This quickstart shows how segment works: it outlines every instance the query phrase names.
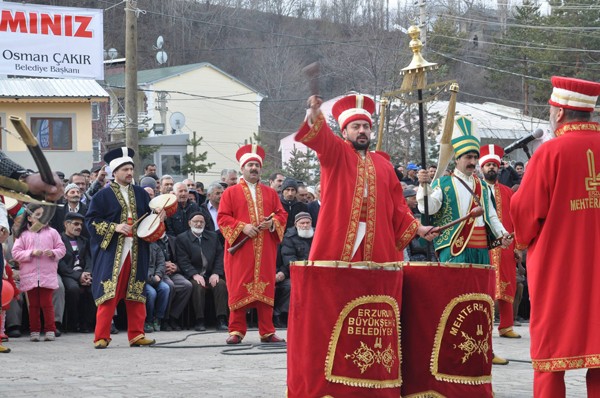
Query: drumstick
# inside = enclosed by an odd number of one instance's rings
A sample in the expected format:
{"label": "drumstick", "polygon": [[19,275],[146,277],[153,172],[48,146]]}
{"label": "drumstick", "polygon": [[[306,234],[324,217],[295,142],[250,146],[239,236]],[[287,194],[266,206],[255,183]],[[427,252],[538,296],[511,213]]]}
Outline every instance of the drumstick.
{"label": "drumstick", "polygon": [[[250,236],[246,236],[239,242],[233,246],[228,249],[228,252],[233,255],[234,254],[250,239]],[[268,221],[272,219],[274,217],[275,213],[271,213],[264,221]]]}
{"label": "drumstick", "polygon": [[466,220],[470,218],[475,218],[481,216],[484,212],[482,207],[478,206],[474,208],[467,214],[467,215],[451,222],[442,226],[438,227],[433,227],[428,230],[426,234],[427,235],[428,234],[433,230],[437,228],[437,231],[440,232],[453,226]]}
{"label": "drumstick", "polygon": [[[169,203],[169,198],[168,198],[165,203],[157,214],[160,214]],[[159,218],[154,219],[150,225],[149,228],[150,229],[154,226],[155,222],[161,217],[157,217]]]}
{"label": "drumstick", "polygon": [[132,229],[134,227],[140,222],[147,216],[152,213],[148,212],[150,213],[146,213],[141,216],[141,217],[136,220],[136,222],[131,225]]}

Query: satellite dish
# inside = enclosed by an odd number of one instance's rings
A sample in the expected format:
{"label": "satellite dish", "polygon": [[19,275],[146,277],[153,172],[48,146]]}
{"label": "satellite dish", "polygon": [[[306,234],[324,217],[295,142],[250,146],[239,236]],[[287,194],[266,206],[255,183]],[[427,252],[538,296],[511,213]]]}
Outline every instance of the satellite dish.
{"label": "satellite dish", "polygon": [[180,112],[175,112],[170,116],[169,123],[171,127],[174,132],[173,133],[181,131],[181,130],[185,125],[185,116]]}
{"label": "satellite dish", "polygon": [[166,52],[161,50],[157,52],[156,57],[157,62],[162,65],[163,64],[167,62],[168,58],[168,56]]}
{"label": "satellite dish", "polygon": [[164,40],[162,36],[160,36],[157,38],[156,45],[156,49],[162,49],[163,43],[164,45]]}
{"label": "satellite dish", "polygon": [[118,55],[118,51],[114,48],[110,48],[107,53],[109,58],[112,60],[114,60]]}

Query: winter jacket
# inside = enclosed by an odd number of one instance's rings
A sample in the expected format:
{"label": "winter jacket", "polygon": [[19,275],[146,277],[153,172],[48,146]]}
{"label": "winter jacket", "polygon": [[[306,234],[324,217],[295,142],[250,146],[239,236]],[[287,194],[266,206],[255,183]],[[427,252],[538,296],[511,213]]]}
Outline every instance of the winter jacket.
{"label": "winter jacket", "polygon": [[[20,277],[20,290],[25,292],[33,289],[37,287],[52,289],[58,289],[58,275],[57,270],[59,260],[66,254],[66,249],[58,232],[54,229],[50,227],[44,227],[37,233],[25,230],[15,242],[12,251],[13,259],[19,263]],[[50,249],[55,255],[51,258],[44,255],[33,257],[32,252],[37,249],[42,250]]]}

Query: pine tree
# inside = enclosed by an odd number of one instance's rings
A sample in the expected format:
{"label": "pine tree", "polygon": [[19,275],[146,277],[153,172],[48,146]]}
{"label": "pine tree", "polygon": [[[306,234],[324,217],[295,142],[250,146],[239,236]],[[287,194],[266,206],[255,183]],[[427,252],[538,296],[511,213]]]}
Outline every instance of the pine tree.
{"label": "pine tree", "polygon": [[284,163],[284,174],[288,177],[292,177],[298,181],[302,181],[309,185],[315,184],[320,178],[320,165],[317,159],[315,152],[309,149],[305,152],[299,150],[294,147],[291,152],[291,156],[288,162]]}
{"label": "pine tree", "polygon": [[194,130],[193,134],[193,138],[187,140],[187,145],[192,147],[194,151],[187,153],[183,156],[184,163],[181,170],[182,175],[193,174],[194,181],[196,177],[196,173],[205,173],[216,163],[201,163],[206,161],[207,157],[207,152],[199,153],[197,148],[201,146],[202,137],[196,138],[196,133]]}

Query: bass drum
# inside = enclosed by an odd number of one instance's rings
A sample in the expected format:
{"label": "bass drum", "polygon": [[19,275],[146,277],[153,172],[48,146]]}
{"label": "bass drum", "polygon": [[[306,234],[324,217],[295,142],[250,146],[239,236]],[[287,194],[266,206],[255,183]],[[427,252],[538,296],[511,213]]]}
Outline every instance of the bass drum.
{"label": "bass drum", "polygon": [[400,311],[402,304],[402,272],[401,263],[355,263],[316,261],[292,263],[290,268],[292,285],[288,329],[288,398],[322,397],[399,397],[401,384]]}
{"label": "bass drum", "polygon": [[404,280],[402,302],[402,372],[403,376],[402,397],[492,397],[492,350],[494,275],[493,269],[487,265],[422,263],[414,262],[403,266]]}

